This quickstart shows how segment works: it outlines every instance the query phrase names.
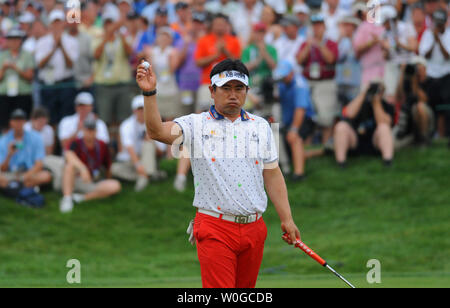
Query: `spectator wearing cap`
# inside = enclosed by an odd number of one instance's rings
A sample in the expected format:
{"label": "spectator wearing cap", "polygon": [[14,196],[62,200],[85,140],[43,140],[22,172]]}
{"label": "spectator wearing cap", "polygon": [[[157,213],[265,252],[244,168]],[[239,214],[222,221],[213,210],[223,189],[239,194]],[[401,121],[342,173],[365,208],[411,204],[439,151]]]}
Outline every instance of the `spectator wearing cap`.
{"label": "spectator wearing cap", "polygon": [[179,1],[175,6],[176,13],[178,18],[176,22],[172,23],[171,23],[170,27],[175,31],[179,33],[182,38],[183,38],[189,33],[192,31],[192,13],[190,9],[190,7],[188,3],[183,1]]}
{"label": "spectator wearing cap", "polygon": [[207,16],[206,13],[194,12],[192,15],[192,26],[189,32],[188,31],[181,41],[180,39],[176,46],[177,50],[176,55],[176,66],[178,77],[178,87],[180,91],[180,98],[181,104],[185,106],[187,114],[194,112],[197,100],[199,87],[200,87],[202,70],[196,65],[195,57],[195,53],[199,39],[205,35],[207,30],[206,20]]}
{"label": "spectator wearing cap", "polygon": [[438,8],[433,14],[433,26],[425,31],[419,46],[419,54],[427,59],[427,94],[429,99],[429,103],[437,116],[437,126],[440,137],[450,134],[450,43],[450,29],[446,27],[447,17],[447,11]]}
{"label": "spectator wearing cap", "polygon": [[213,20],[210,33],[199,39],[195,55],[196,64],[202,69],[202,73],[201,86],[199,90],[196,111],[209,110],[212,101],[209,88],[210,84],[210,73],[214,66],[216,64],[228,58],[233,59],[240,59],[241,55],[241,45],[238,38],[229,33],[229,25],[227,16],[222,14],[216,14]]}
{"label": "spectator wearing cap", "polygon": [[[61,143],[61,146],[64,150],[68,148],[71,142],[77,138],[81,138],[83,134],[83,127],[84,121],[88,115],[92,114],[94,102],[94,97],[88,92],[81,92],[76,96],[75,101],[75,105],[76,113],[70,116],[63,118],[59,124],[58,129],[58,137]],[[96,122],[97,128],[96,132],[97,132],[96,138],[102,141],[107,144],[109,143],[109,135],[107,127],[105,123],[100,118]]]}
{"label": "spectator wearing cap", "polygon": [[340,111],[339,105],[337,99],[337,91],[336,84],[334,79],[336,62],[338,58],[338,48],[337,43],[325,37],[326,27],[324,21],[324,16],[321,14],[311,15],[312,31],[312,35],[303,43],[298,52],[297,57],[298,64],[303,65],[303,75],[308,79],[311,90],[312,99],[317,113],[317,124],[322,128],[322,144],[327,143],[331,137],[334,123]]}
{"label": "spectator wearing cap", "polygon": [[356,31],[353,40],[353,47],[356,53],[356,55],[360,61],[362,72],[361,85],[368,85],[373,80],[384,79],[385,59],[385,52],[390,48],[387,42],[383,37],[385,29],[373,20],[369,18],[367,6],[363,3],[357,1],[354,6],[355,13],[362,22]]}
{"label": "spectator wearing cap", "polygon": [[303,38],[306,39],[308,34],[308,25],[309,21],[310,11],[309,7],[304,3],[299,2],[294,5],[293,9],[293,13],[297,16],[299,22],[299,26],[298,35]]}
{"label": "spectator wearing cap", "polygon": [[[140,53],[144,50],[146,46],[151,46],[155,44],[156,39],[159,28],[164,27],[170,27],[168,16],[168,10],[163,7],[157,7],[155,14],[154,22],[149,22],[150,24],[148,28],[144,33],[136,49],[136,51]],[[178,32],[174,31],[172,35],[173,43],[174,47],[181,37]],[[145,56],[142,52],[141,58]]]}
{"label": "spectator wearing cap", "polygon": [[386,31],[384,35],[385,39],[388,41],[389,47],[386,64],[384,78],[386,100],[391,103],[395,103],[395,95],[400,73],[400,66],[409,62],[414,56],[417,49],[417,35],[413,25],[399,20],[396,9],[390,5],[383,5],[380,10],[380,20]]}
{"label": "spectator wearing cap", "polygon": [[0,186],[5,187],[11,181],[20,181],[27,187],[32,187],[44,185],[51,181],[51,174],[47,171],[43,170],[43,161],[45,154],[44,144],[40,135],[36,132],[23,130],[27,117],[26,112],[18,108],[12,112],[10,120],[10,130],[0,138]]}
{"label": "spectator wearing cap", "polygon": [[321,12],[324,17],[325,24],[326,28],[326,34],[325,32],[326,37],[333,41],[337,42],[339,38],[339,29],[338,25],[339,21],[346,13],[344,10],[339,7],[340,0],[327,0],[322,3],[327,4],[322,6]]}
{"label": "spectator wearing cap", "polygon": [[338,100],[341,106],[342,107],[346,105],[357,96],[360,90],[361,76],[361,66],[353,48],[352,42],[355,31],[361,22],[359,19],[350,15],[342,17],[339,23],[340,35],[338,42],[338,57],[336,65],[336,78]]}
{"label": "spectator wearing cap", "polygon": [[44,143],[45,151],[46,155],[50,155],[53,154],[55,137],[53,128],[48,124],[49,120],[49,114],[47,110],[42,107],[38,107],[32,111],[30,121],[27,122],[24,127],[25,130],[28,131],[32,130],[40,134],[42,139]]}
{"label": "spectator wearing cap", "polygon": [[20,108],[24,110],[28,117],[32,108],[32,89],[31,85],[34,73],[33,71],[34,63],[32,55],[28,52],[22,49],[22,45],[25,34],[22,30],[13,29],[8,32],[6,45],[7,49],[0,52],[0,129],[4,129],[8,127],[10,113],[15,109]]}
{"label": "spectator wearing cap", "polygon": [[282,115],[282,120],[283,138],[294,168],[292,180],[296,181],[300,181],[304,179],[305,171],[305,154],[304,145],[306,140],[313,134],[315,126],[313,119],[315,114],[312,104],[308,85],[303,76],[295,74],[294,68],[290,61],[283,60],[278,63],[278,65],[274,73],[274,78],[278,83]]}
{"label": "spectator wearing cap", "polygon": [[5,35],[13,28],[14,24],[14,13],[13,2],[8,0],[5,0],[1,2],[1,9],[0,9],[2,14],[0,14],[0,31]]}
{"label": "spectator wearing cap", "polygon": [[252,32],[248,46],[243,51],[241,60],[247,67],[250,74],[249,79],[249,83],[251,87],[249,91],[249,99],[253,95],[259,95],[265,80],[272,76],[272,72],[275,68],[277,64],[277,50],[271,45],[267,44],[264,40],[267,30],[266,24],[258,23],[253,26]]}
{"label": "spectator wearing cap", "polygon": [[278,38],[273,44],[277,51],[277,56],[279,60],[286,60],[290,61],[294,68],[295,74],[302,74],[302,67],[297,63],[296,56],[298,51],[302,44],[306,39],[298,34],[300,24],[297,16],[291,15],[287,15],[281,19],[280,24],[283,28],[283,35]]}
{"label": "spectator wearing cap", "polygon": [[142,11],[141,15],[146,17],[150,24],[156,22],[155,18],[157,14],[157,10],[160,8],[167,12],[168,21],[168,25],[177,21],[177,17],[175,8],[175,4],[168,0],[157,0],[147,5]]}
{"label": "spectator wearing cap", "polygon": [[62,186],[63,194],[60,204],[60,211],[63,213],[68,213],[72,211],[75,203],[79,203],[90,200],[106,198],[120,192],[121,188],[120,182],[111,178],[111,165],[112,163],[108,147],[104,142],[96,138],[97,132],[97,120],[92,114],[86,117],[83,123],[83,137],[73,141],[70,145],[64,156],[66,161],[64,169]]}
{"label": "spectator wearing cap", "polygon": [[65,13],[60,10],[53,10],[49,15],[49,20],[50,24],[49,29],[50,33],[40,38],[37,42],[36,46],[35,59],[38,70],[37,76],[41,84],[41,104],[50,111],[50,121],[51,125],[55,125],[65,116],[72,114],[74,110],[73,100],[76,94],[74,74],[74,65],[79,56],[79,46],[77,40],[65,32]]}
{"label": "spectator wearing cap", "polygon": [[117,125],[131,114],[131,110],[129,104],[130,98],[130,86],[132,69],[129,62],[129,58],[132,54],[131,42],[124,32],[118,29],[123,25],[119,21],[120,16],[119,12],[113,9],[108,9],[103,12],[102,18],[104,23],[104,34],[102,38],[93,40],[92,47],[94,58],[94,85],[95,89],[96,105],[99,117],[109,125]]}
{"label": "spectator wearing cap", "polygon": [[149,176],[156,175],[157,167],[157,148],[154,141],[150,140],[146,132],[144,113],[144,99],[142,95],[138,95],[132,101],[133,115],[126,119],[120,126],[120,139],[121,151],[118,153],[116,162],[112,164],[111,170],[113,177],[123,180],[136,182],[135,191],[142,191],[148,184]]}

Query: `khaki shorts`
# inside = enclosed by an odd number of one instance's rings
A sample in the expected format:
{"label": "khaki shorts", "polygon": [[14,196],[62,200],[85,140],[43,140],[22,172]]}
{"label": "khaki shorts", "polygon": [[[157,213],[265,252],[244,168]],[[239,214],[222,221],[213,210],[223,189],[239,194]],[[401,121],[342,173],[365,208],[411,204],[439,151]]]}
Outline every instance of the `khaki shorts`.
{"label": "khaki shorts", "polygon": [[86,183],[81,179],[82,178],[78,176],[75,178],[73,191],[76,193],[87,194],[92,192],[96,189],[98,182],[92,182]]}
{"label": "khaki shorts", "polygon": [[201,85],[198,91],[198,94],[197,103],[195,107],[195,111],[198,112],[208,111],[213,103],[213,101],[211,97],[211,93],[209,89],[209,85]]}
{"label": "khaki shorts", "polygon": [[311,89],[311,96],[317,115],[316,123],[320,126],[327,127],[331,127],[336,119],[340,113],[340,109],[339,104],[337,98],[337,86],[334,80],[323,80],[319,81],[309,81]]}

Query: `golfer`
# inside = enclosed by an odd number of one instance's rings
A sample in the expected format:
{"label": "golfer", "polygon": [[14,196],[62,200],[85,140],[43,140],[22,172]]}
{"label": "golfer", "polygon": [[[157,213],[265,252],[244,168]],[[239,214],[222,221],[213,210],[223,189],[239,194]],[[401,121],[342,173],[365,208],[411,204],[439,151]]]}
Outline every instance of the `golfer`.
{"label": "golfer", "polygon": [[300,233],[292,218],[285,182],[278,164],[277,150],[270,126],[267,121],[242,109],[249,89],[248,85],[249,73],[242,61],[227,59],[217,64],[210,74],[211,84],[209,88],[214,104],[208,112],[187,115],[168,122],[162,122],[156,99],[157,80],[151,67],[146,69],[144,64],[140,64],[137,71],[137,82],[144,94],[144,109],[147,132],[152,139],[177,147],[181,144],[183,148],[190,156],[194,178],[195,194],[193,204],[197,209],[193,230],[201,271],[203,287],[224,288],[254,288],[263,256],[264,243],[267,235],[267,229],[262,217],[267,207],[267,199],[264,186],[280,217],[282,232],[290,235],[284,240],[291,245],[300,237]]}

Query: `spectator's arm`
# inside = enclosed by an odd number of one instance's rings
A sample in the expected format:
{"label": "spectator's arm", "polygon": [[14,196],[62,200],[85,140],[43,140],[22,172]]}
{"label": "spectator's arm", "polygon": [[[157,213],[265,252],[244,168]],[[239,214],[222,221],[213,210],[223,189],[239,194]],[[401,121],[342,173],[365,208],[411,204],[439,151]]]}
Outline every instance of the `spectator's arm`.
{"label": "spectator's arm", "polygon": [[56,43],[54,47],[51,51],[51,52],[40,61],[38,63],[38,68],[42,69],[48,62],[51,59],[58,47],[57,48]]}
{"label": "spectator's arm", "polygon": [[176,65],[178,64],[177,57],[177,53],[176,49],[173,49],[171,53],[169,55],[169,67],[170,71],[172,74],[176,72],[178,66]]}
{"label": "spectator's arm", "polygon": [[344,116],[349,119],[354,119],[358,114],[364,102],[367,92],[368,86],[367,88],[359,93],[357,97],[352,100],[344,109]]}
{"label": "spectator's arm", "polygon": [[301,127],[304,120],[306,114],[306,110],[303,108],[300,107],[296,108],[294,113],[293,120],[291,125],[291,129],[295,129],[294,128],[298,130]]}
{"label": "spectator's arm", "polygon": [[323,58],[327,64],[334,64],[336,60],[336,57],[332,50],[331,50],[324,44],[320,44],[319,46],[319,50]]}
{"label": "spectator's arm", "polygon": [[17,152],[17,150],[13,148],[14,142],[11,142],[8,147],[6,156],[5,154],[4,156],[4,149],[2,149],[2,155],[4,158],[3,162],[1,163],[0,170],[2,172],[7,172],[9,169],[9,165],[11,157]]}
{"label": "spectator's arm", "polygon": [[43,166],[43,162],[41,161],[36,161],[33,167],[28,170],[28,171],[24,173],[23,178],[23,179],[25,182],[29,180],[31,178],[36,174],[42,170]]}
{"label": "spectator's arm", "polygon": [[305,42],[300,49],[299,53],[297,55],[297,61],[299,65],[304,65],[308,58],[310,54],[311,47],[311,43],[309,42]]}
{"label": "spectator's arm", "polygon": [[441,41],[441,40],[438,35],[435,35],[435,40],[438,44],[438,45],[440,48],[442,54],[445,59],[445,60],[449,60],[450,56],[449,53]]}
{"label": "spectator's arm", "polygon": [[124,51],[127,57],[131,56],[133,54],[133,50],[130,44],[128,43],[124,34],[120,33],[119,35],[121,39],[123,45]]}
{"label": "spectator's arm", "polygon": [[359,58],[366,52],[379,43],[379,39],[378,37],[374,35],[372,40],[369,41],[365,43],[360,44],[355,46],[355,53],[357,57],[358,58]]}
{"label": "spectator's arm", "polygon": [[196,62],[197,66],[198,66],[201,68],[207,67],[208,66],[219,59],[221,53],[217,52],[215,54],[197,59]]}
{"label": "spectator's arm", "polygon": [[60,44],[60,48],[63,54],[66,65],[68,68],[72,68],[73,66],[73,62],[69,55],[65,49],[62,43]]}
{"label": "spectator's arm", "polygon": [[107,42],[107,36],[105,35],[104,39],[101,41],[99,45],[95,48],[94,53],[94,58],[95,60],[99,60],[103,53],[105,45]]}
{"label": "spectator's arm", "polygon": [[374,99],[372,103],[372,106],[375,118],[377,125],[380,124],[384,123],[390,125],[392,124],[392,119],[390,115],[384,111],[381,100],[381,94],[380,96],[379,94],[374,96]]}

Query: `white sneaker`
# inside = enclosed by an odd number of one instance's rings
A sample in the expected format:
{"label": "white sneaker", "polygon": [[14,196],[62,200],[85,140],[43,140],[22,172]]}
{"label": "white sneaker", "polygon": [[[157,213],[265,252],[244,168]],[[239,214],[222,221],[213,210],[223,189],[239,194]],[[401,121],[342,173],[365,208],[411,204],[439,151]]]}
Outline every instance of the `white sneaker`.
{"label": "white sneaker", "polygon": [[144,190],[147,187],[148,183],[149,182],[147,177],[141,176],[137,179],[135,186],[135,190],[136,192],[140,192]]}
{"label": "white sneaker", "polygon": [[186,176],[182,175],[177,175],[174,182],[174,188],[179,192],[184,192],[186,188]]}
{"label": "white sneaker", "polygon": [[60,209],[61,213],[68,213],[72,211],[73,209],[73,204],[72,197],[70,196],[64,196],[61,201],[60,204]]}
{"label": "white sneaker", "polygon": [[76,203],[80,203],[84,201],[85,199],[83,194],[79,194],[75,193],[72,196],[72,200]]}

